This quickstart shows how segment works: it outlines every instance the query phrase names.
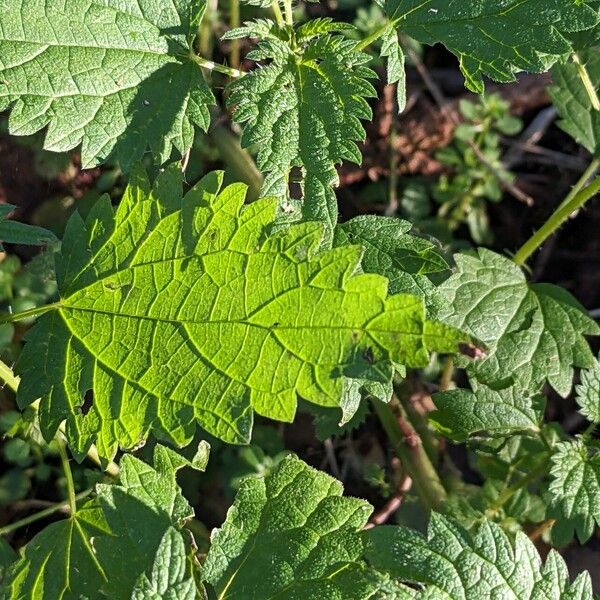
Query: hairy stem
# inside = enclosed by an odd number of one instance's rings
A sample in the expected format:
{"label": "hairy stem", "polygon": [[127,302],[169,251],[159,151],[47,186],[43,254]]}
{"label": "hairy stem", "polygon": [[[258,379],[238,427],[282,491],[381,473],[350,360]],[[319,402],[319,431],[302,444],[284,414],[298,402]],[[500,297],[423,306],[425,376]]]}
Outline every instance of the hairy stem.
{"label": "hairy stem", "polygon": [[573,53],[573,60],[577,67],[578,74],[585,88],[591,103],[594,110],[600,111],[600,99],[595,88],[585,64],[581,62],[581,60],[577,53]]}
{"label": "hairy stem", "polygon": [[0,380],[4,382],[15,394],[17,391],[20,379],[16,376],[11,368],[2,361],[0,359]]}
{"label": "hairy stem", "polygon": [[[0,528],[0,535],[6,535],[12,532],[37,521],[47,518],[57,512],[68,510],[71,510],[71,501],[69,499],[58,503],[54,504],[40,511]],[[93,488],[89,488],[75,496],[75,501],[77,502],[88,497],[93,492]]]}
{"label": "hairy stem", "polygon": [[202,68],[211,71],[215,71],[233,78],[238,78],[244,75],[245,73],[236,68],[232,68],[207,60],[200,56],[194,54],[190,54],[190,58],[197,64]]}
{"label": "hairy stem", "polygon": [[372,403],[376,413],[392,445],[406,472],[413,481],[416,491],[427,510],[438,509],[447,497],[447,493],[439,477],[437,472],[426,453],[419,437],[406,421],[404,415],[397,416],[390,405],[376,400]]}
{"label": "hairy stem", "polygon": [[379,39],[384,35],[389,28],[395,24],[392,22],[387,22],[386,24],[380,27],[368,36],[356,44],[355,49],[357,51],[362,51]]}
{"label": "hairy stem", "polygon": [[284,0],[285,22],[288,27],[293,27],[293,19],[292,4],[292,0]]}
{"label": "hairy stem", "polygon": [[597,177],[595,180],[575,194],[567,201],[563,202],[549,218],[543,226],[518,250],[513,259],[517,265],[523,266],[530,257],[540,248],[542,244],[564,224],[570,217],[575,212],[580,209],[592,198],[600,192],[600,177]]}
{"label": "hairy stem", "polygon": [[10,323],[26,319],[40,315],[60,307],[60,303],[54,303],[30,309],[16,313],[0,313],[0,324]]}
{"label": "hairy stem", "polygon": [[272,10],[276,21],[278,26],[281,28],[285,27],[285,23],[281,9],[279,4],[279,0],[272,0],[271,5]]}
{"label": "hairy stem", "polygon": [[58,440],[58,448],[62,466],[65,475],[67,486],[68,496],[68,500],[71,516],[73,516],[76,512],[76,496],[73,478],[66,449],[66,444],[60,439]]}

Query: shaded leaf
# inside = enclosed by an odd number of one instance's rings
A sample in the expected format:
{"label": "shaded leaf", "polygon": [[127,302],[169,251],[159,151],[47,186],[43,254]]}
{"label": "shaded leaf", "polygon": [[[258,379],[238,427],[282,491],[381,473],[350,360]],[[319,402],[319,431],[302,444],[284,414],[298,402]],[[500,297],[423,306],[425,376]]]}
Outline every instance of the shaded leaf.
{"label": "shaded leaf", "polygon": [[565,600],[577,599],[592,600],[591,580],[587,572],[582,573],[570,584],[566,565],[558,553],[551,551],[544,566],[534,545],[524,533],[518,532],[513,540],[495,523],[485,520],[473,535],[443,515],[432,513],[426,537],[415,531],[403,527],[385,526],[375,528],[363,534],[367,547],[366,555],[369,563],[375,568],[389,572],[393,577],[427,586],[421,597],[473,600],[485,598],[501,598],[505,600],[546,600],[550,598]]}
{"label": "shaded leaf", "polygon": [[445,296],[451,308],[439,315],[447,322],[466,331],[487,346],[486,357],[469,363],[467,370],[471,378],[495,387],[505,387],[512,382],[524,391],[538,392],[546,380],[561,396],[566,397],[572,388],[573,366],[585,368],[594,365],[594,357],[584,335],[599,335],[600,328],[569,293],[559,287],[543,284],[528,284],[522,271],[510,259],[481,248],[476,255],[455,255],[458,271],[438,288]]}
{"label": "shaded leaf", "polygon": [[577,63],[572,61],[562,64],[556,64],[552,71],[554,85],[548,89],[560,117],[559,126],[595,156],[600,156],[600,110],[594,107],[591,93],[600,96],[600,49],[594,48],[578,53],[578,60],[585,66],[594,89],[590,90],[585,86],[579,73],[579,67]]}
{"label": "shaded leaf", "polygon": [[600,454],[587,448],[581,440],[570,442],[563,442],[557,445],[556,451],[552,458],[550,492],[549,497],[555,517],[566,522],[562,524],[562,535],[567,538],[566,529],[574,530],[582,543],[588,540],[592,535],[596,526],[600,524]]}
{"label": "shaded leaf", "polygon": [[3,0],[0,30],[0,111],[12,107],[9,123],[9,131],[15,135],[31,135],[48,125],[44,148],[58,152],[67,151],[81,144],[81,160],[85,168],[92,167],[115,155],[123,167],[128,168],[143,155],[148,147],[161,163],[167,161],[174,147],[181,155],[191,148],[195,126],[206,129],[209,122],[208,105],[214,101],[200,69],[190,57],[191,47],[206,5],[205,0],[175,0],[167,5],[150,0],[96,1],[92,0]]}
{"label": "shaded leaf", "polygon": [[467,2],[463,0],[388,0],[385,6],[388,16],[403,32],[421,42],[428,44],[442,43],[457,56],[468,88],[479,93],[484,92],[483,75],[502,83],[513,81],[518,71],[543,72],[560,58],[572,50],[572,46],[565,35],[594,27],[598,22],[598,11],[584,2],[569,0],[476,0]]}
{"label": "shaded leaf", "polygon": [[44,245],[57,239],[53,233],[43,228],[22,223],[8,219],[8,217],[15,207],[9,204],[0,204],[0,252],[4,251],[2,243],[37,245]]}
{"label": "shaded leaf", "polygon": [[433,399],[437,409],[430,417],[433,422],[446,436],[462,441],[475,434],[485,434],[493,436],[501,436],[516,431],[530,430],[535,432],[539,430],[539,425],[543,416],[544,398],[541,394],[532,394],[514,385],[497,389],[474,381],[472,390],[457,389],[434,394]]}
{"label": "shaded leaf", "polygon": [[590,421],[596,423],[600,423],[600,361],[597,360],[591,368],[581,372],[581,383],[575,387],[577,393],[576,400],[580,408],[580,412]]}
{"label": "shaded leaf", "polygon": [[342,497],[342,485],[327,475],[315,470],[293,456],[287,456],[266,479],[249,479],[244,482],[222,528],[213,533],[211,547],[203,567],[203,575],[220,600],[244,598],[258,600],[277,597],[286,600],[327,600],[399,599],[410,598],[409,592],[382,574],[368,567],[361,558],[364,550],[360,532],[373,509],[369,504],[359,499]]}

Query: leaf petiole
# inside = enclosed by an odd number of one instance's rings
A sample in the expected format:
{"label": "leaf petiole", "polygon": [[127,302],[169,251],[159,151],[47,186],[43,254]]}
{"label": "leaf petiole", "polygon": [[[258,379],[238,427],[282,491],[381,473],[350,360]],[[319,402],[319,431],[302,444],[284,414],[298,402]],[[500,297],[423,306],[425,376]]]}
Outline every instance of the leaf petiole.
{"label": "leaf petiole", "polygon": [[40,315],[60,307],[60,303],[54,303],[45,305],[27,310],[16,313],[0,313],[0,324],[10,323],[26,319]]}

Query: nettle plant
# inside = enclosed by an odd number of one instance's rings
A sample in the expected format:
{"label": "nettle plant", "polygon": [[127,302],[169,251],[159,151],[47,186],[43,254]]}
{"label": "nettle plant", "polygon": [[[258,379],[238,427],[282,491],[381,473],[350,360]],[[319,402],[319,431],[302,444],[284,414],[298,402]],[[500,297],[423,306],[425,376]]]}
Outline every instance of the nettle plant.
{"label": "nettle plant", "polygon": [[[129,185],[116,209],[104,196],[84,218],[72,215],[55,258],[58,301],[1,318],[4,323],[37,317],[13,371],[3,364],[0,373],[24,413],[14,430],[38,433],[58,447],[65,473],[69,501],[1,528],[3,535],[64,508],[69,516],[44,528],[17,555],[2,541],[2,595],[7,598],[287,598],[341,599],[392,598],[592,598],[591,581],[585,572],[570,582],[563,559],[553,550],[543,563],[523,528],[532,524],[561,544],[575,536],[586,542],[600,521],[600,453],[592,432],[600,421],[600,366],[586,340],[600,329],[571,295],[556,286],[528,282],[525,262],[555,230],[600,190],[600,105],[599,2],[580,0],[387,0],[384,25],[360,42],[346,36],[352,26],[324,17],[295,24],[291,1],[250,3],[265,9],[264,16],[225,33],[237,56],[240,39],[251,40],[247,72],[215,63],[202,54],[203,0],[2,0],[0,24],[0,109],[10,110],[10,133],[24,136],[46,128],[45,149],[62,152],[79,146],[84,168],[115,159],[129,175]],[[540,72],[553,68],[552,94],[563,128],[594,155],[588,170],[548,221],[512,258],[483,249],[457,255],[451,269],[434,243],[410,233],[411,225],[399,219],[367,215],[339,224],[336,199],[337,167],[344,161],[361,162],[362,122],[372,118],[368,100],[375,95],[368,46],[380,41],[389,83],[397,86],[400,111],[406,102],[402,36],[445,46],[457,56],[469,90],[483,93],[485,77],[509,83],[519,71]],[[341,483],[288,455],[264,477],[246,479],[206,556],[199,556],[188,522],[193,513],[175,479],[180,467],[206,468],[208,443],[182,454],[173,450],[190,444],[198,428],[231,445],[251,441],[254,415],[293,423],[299,398],[320,409],[320,418],[339,433],[370,403],[430,519],[425,535],[398,525],[366,527],[373,508],[363,500],[343,496]],[[214,171],[188,190],[182,174],[196,131],[220,119],[210,79],[228,77],[224,97],[242,131],[241,144],[256,150],[256,165],[264,177],[261,200],[247,203],[245,184],[223,185],[223,174]],[[434,353],[449,356],[429,424],[420,423],[419,433],[468,443],[477,454],[484,486],[467,486],[437,466],[434,448],[405,438],[407,422],[414,418],[401,392],[407,369],[426,367]],[[573,439],[543,419],[546,392],[551,389],[564,398],[571,393],[576,369],[582,369],[575,396],[589,429]],[[88,456],[107,472],[104,482],[76,496],[67,450],[79,461]],[[0,212],[0,237],[9,242],[42,242],[47,234],[6,220]],[[159,441],[149,463],[130,454],[151,436]],[[464,369],[469,386],[462,389],[448,385],[455,368]],[[150,178],[138,163],[150,154],[159,170]],[[447,274],[442,284],[433,284],[431,274]]]}

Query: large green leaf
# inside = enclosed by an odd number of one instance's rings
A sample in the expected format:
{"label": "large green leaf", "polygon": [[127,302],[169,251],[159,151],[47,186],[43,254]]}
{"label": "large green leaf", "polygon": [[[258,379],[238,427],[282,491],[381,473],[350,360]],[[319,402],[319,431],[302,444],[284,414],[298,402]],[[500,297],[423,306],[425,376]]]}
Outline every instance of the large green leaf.
{"label": "large green leaf", "polygon": [[468,371],[471,377],[494,387],[506,387],[512,381],[525,391],[538,392],[546,380],[562,396],[567,396],[572,387],[573,366],[586,368],[594,365],[594,357],[584,335],[600,335],[600,328],[569,293],[558,287],[542,284],[528,284],[522,270],[509,259],[488,250],[480,249],[476,255],[455,255],[458,272],[440,286],[440,290],[446,297],[451,308],[441,314],[446,321],[466,331],[487,346],[487,355],[469,364]]}
{"label": "large green leaf", "polygon": [[218,600],[234,599],[255,600],[279,599],[284,600],[385,600],[410,599],[409,592],[380,573],[366,565],[363,559],[364,548],[360,533],[373,509],[366,501],[342,496],[343,486],[331,477],[315,470],[293,456],[287,456],[266,479],[249,478],[242,486],[223,526],[213,533],[211,547],[203,568],[203,576],[213,588]]}
{"label": "large green leaf", "polygon": [[592,535],[596,526],[600,524],[600,454],[595,450],[589,450],[581,440],[570,442],[563,442],[558,444],[556,453],[552,457],[551,480],[549,499],[553,508],[553,512],[559,521],[559,531],[558,542],[561,538],[570,539],[570,532],[574,530],[581,542],[587,541]]}
{"label": "large green leaf", "polygon": [[384,383],[391,381],[392,364],[426,366],[430,351],[453,352],[464,335],[452,328],[426,319],[423,299],[405,294],[387,297],[387,280],[379,275],[355,273],[362,257],[361,246],[349,246],[318,253],[324,227],[318,223],[303,223],[276,234],[267,235],[276,212],[276,199],[261,200],[243,208],[246,187],[238,183],[221,191],[222,174],[209,174],[182,199],[180,170],[166,169],[152,190],[144,175],[136,172],[115,214],[109,198],[100,199],[84,222],[77,214],[69,221],[56,267],[60,300],[32,329],[16,369],[23,377],[17,398],[22,407],[41,397],[40,422],[47,437],[66,419],[68,441],[77,452],[84,452],[94,442],[103,457],[112,457],[118,446],[134,447],[152,431],[180,445],[191,439],[197,423],[221,439],[237,443],[249,441],[253,412],[290,422],[296,410],[297,395],[321,406],[341,406],[347,379],[368,379]]}
{"label": "large green leaf", "polygon": [[558,553],[551,551],[544,566],[534,545],[524,533],[518,532],[513,541],[498,525],[485,520],[473,535],[449,519],[434,512],[431,517],[426,537],[415,531],[397,526],[381,526],[365,532],[364,537],[367,544],[366,558],[371,565],[405,581],[423,584],[427,586],[418,598],[477,600],[496,598],[504,600],[593,600],[591,581],[588,572],[582,573],[570,584],[566,565]]}
{"label": "large green leaf", "polygon": [[598,22],[597,10],[584,1],[574,0],[438,0],[386,0],[386,11],[390,19],[405,33],[421,42],[429,44],[442,43],[457,56],[468,87],[475,92],[483,92],[483,75],[501,82],[513,81],[517,71],[541,72],[546,70],[561,57],[572,50],[572,46],[566,35],[591,28]]}
{"label": "large green leaf", "polygon": [[114,600],[129,600],[139,577],[150,571],[164,535],[172,527],[181,527],[194,513],[182,495],[175,478],[178,469],[185,466],[203,469],[208,457],[208,446],[202,443],[196,461],[188,461],[171,450],[161,446],[155,447],[153,467],[129,455],[124,456],[120,464],[120,483],[115,485],[103,484],[97,487],[98,496],[77,510],[73,516],[63,521],[49,525],[26,546],[23,557],[11,566],[0,588],[0,597],[12,600],[16,598],[29,598],[37,600],[54,600],[88,598],[110,598]]}
{"label": "large green leaf", "polygon": [[175,0],[167,4],[150,0],[2,0],[0,29],[0,111],[12,106],[9,122],[10,132],[16,135],[30,135],[48,125],[44,148],[64,152],[82,143],[81,156],[84,167],[94,166],[113,155],[127,168],[149,148],[163,163],[170,157],[173,147],[183,154],[192,146],[195,125],[206,130],[209,119],[208,106],[214,100],[199,68],[190,57],[192,44],[206,4],[204,0]]}
{"label": "large green leaf", "polygon": [[572,61],[562,64],[556,64],[551,73],[555,84],[548,89],[554,104],[561,118],[559,122],[560,127],[587,149],[596,156],[600,156],[600,112],[594,106],[593,94],[600,97],[600,50],[594,48],[578,53],[578,59],[587,71],[592,88],[587,88],[580,74],[580,65]]}
{"label": "large green leaf", "polygon": [[337,204],[332,188],[338,181],[336,166],[345,160],[360,163],[361,155],[355,142],[363,139],[365,134],[360,120],[372,118],[372,112],[365,99],[376,94],[368,80],[376,74],[364,66],[369,56],[355,50],[355,43],[338,35],[316,35],[306,24],[296,32],[280,29],[272,23],[260,21],[230,32],[224,37],[229,38],[250,36],[259,38],[257,48],[247,56],[253,60],[269,62],[229,85],[228,104],[235,107],[234,115],[237,121],[246,124],[241,145],[257,147],[257,163],[260,170],[266,173],[264,192],[283,198],[283,207],[287,212],[294,209],[288,198],[290,175],[293,167],[302,167],[303,204],[301,210],[305,220],[319,220],[327,224],[331,232],[337,221]]}

